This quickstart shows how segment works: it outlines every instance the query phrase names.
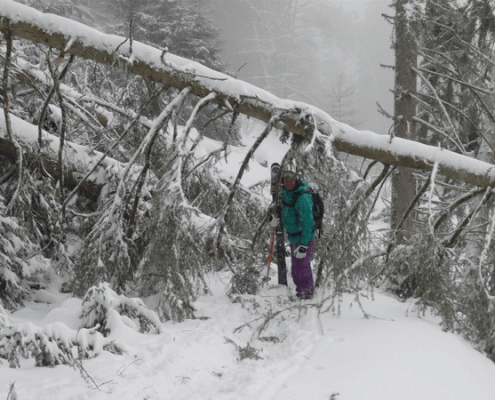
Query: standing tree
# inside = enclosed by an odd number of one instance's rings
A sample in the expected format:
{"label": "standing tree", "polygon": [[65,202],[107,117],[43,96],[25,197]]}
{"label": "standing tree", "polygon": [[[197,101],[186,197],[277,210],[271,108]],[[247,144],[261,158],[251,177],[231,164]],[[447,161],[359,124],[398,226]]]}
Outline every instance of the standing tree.
{"label": "standing tree", "polygon": [[251,52],[256,54],[259,59],[259,75],[251,80],[255,83],[266,88],[270,91],[284,97],[292,97],[294,90],[292,83],[292,78],[294,62],[295,28],[295,23],[298,12],[298,0],[280,1],[269,2],[257,0],[243,0],[251,17],[250,26],[252,30],[252,37]]}
{"label": "standing tree", "polygon": [[151,1],[119,0],[117,1],[93,1],[92,6],[102,10],[99,23],[101,25],[108,22],[109,15],[114,26],[107,26],[106,30],[142,42],[147,43],[175,54],[201,63],[213,69],[221,71],[225,69],[225,65],[221,60],[219,55],[223,45],[218,39],[218,32],[212,24],[206,1],[202,0],[172,0]]}
{"label": "standing tree", "polygon": [[330,106],[329,113],[336,119],[352,126],[357,126],[358,122],[356,118],[356,83],[347,75],[343,71],[339,72],[335,78],[334,85],[331,89],[329,96],[331,101]]}
{"label": "standing tree", "polygon": [[[410,7],[415,0],[397,0],[395,4],[396,15],[395,20],[395,40],[394,44],[396,57],[395,68],[395,83],[393,136],[416,140],[416,124],[414,120],[416,113],[416,79],[417,49],[415,33],[415,28],[409,15]],[[414,230],[414,213],[407,212],[415,196],[416,186],[413,170],[409,168],[399,167],[392,176],[391,228],[394,236],[392,240],[399,244],[405,244],[410,240]]]}

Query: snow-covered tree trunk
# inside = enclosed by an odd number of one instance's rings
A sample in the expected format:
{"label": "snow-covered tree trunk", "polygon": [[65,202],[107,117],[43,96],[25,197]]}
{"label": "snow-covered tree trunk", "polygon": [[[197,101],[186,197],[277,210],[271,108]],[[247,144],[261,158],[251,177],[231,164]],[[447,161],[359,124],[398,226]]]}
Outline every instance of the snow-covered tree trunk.
{"label": "snow-covered tree trunk", "polygon": [[[64,183],[70,190],[80,184],[79,190],[86,198],[96,201],[103,186],[110,181],[117,180],[123,167],[121,163],[110,157],[104,157],[102,153],[95,151],[87,146],[83,146],[72,143],[66,143],[64,151]],[[38,147],[38,131],[37,127],[12,115],[11,117],[12,127],[14,135],[24,151],[25,163],[31,163],[36,160],[41,162],[45,170],[53,177],[59,178],[60,172],[58,165],[58,151],[60,138],[43,131],[42,138],[45,145],[40,151]],[[17,158],[17,153],[14,144],[7,138],[4,114],[0,113],[0,154],[15,162]],[[90,174],[83,180],[88,173]]]}
{"label": "snow-covered tree trunk", "polygon": [[191,86],[191,93],[203,98],[212,92],[216,93],[215,101],[220,105],[266,122],[274,115],[280,115],[281,125],[286,130],[310,140],[315,133],[319,140],[331,140],[336,150],[376,160],[386,164],[395,165],[431,171],[435,162],[439,163],[439,173],[451,178],[463,180],[471,184],[481,186],[492,186],[495,181],[495,172],[490,164],[475,161],[469,158],[397,137],[390,143],[389,138],[369,131],[359,131],[335,120],[322,111],[305,103],[283,100],[261,89],[212,70],[199,64],[134,41],[131,47],[125,38],[104,34],[81,24],[64,18],[42,13],[8,0],[2,0],[2,6],[0,10],[0,31],[11,31],[14,37],[20,37],[48,45],[61,51],[108,65],[120,65],[130,72],[165,84],[180,89]]}

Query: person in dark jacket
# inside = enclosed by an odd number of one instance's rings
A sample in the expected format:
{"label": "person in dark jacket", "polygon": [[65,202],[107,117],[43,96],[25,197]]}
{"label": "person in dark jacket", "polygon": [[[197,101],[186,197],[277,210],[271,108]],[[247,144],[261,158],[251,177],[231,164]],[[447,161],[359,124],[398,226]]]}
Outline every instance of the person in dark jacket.
{"label": "person in dark jacket", "polygon": [[[301,299],[309,299],[313,296],[314,284],[310,263],[314,240],[316,233],[314,228],[313,209],[313,200],[311,194],[306,191],[308,184],[303,180],[298,178],[294,172],[289,171],[284,173],[283,178],[282,201],[282,208],[281,213],[282,221],[282,225],[287,235],[291,250],[291,260],[292,262],[291,273],[296,289],[297,296]],[[278,223],[278,218],[272,217],[271,226],[276,226]]]}

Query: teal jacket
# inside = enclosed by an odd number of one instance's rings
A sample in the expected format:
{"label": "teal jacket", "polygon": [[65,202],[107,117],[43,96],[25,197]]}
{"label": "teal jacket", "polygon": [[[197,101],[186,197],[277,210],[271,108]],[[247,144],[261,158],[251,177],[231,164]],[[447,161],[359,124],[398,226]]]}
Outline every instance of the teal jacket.
{"label": "teal jacket", "polygon": [[292,205],[295,193],[302,192],[309,187],[305,181],[301,180],[300,185],[290,192],[283,187],[282,196],[282,221],[284,229],[287,233],[288,237],[290,243],[296,245],[308,245],[311,240],[315,237],[316,233],[314,229],[313,208],[313,200],[310,193],[305,193],[301,194],[294,205]]}

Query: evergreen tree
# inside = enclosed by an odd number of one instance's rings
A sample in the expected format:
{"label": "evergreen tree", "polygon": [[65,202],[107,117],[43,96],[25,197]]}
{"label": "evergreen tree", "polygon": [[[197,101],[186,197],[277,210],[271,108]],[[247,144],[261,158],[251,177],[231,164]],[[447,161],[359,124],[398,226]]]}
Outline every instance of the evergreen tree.
{"label": "evergreen tree", "polygon": [[[7,211],[5,206],[6,200],[0,193],[0,312],[1,315],[2,305],[8,309],[14,309],[23,305],[24,300],[29,298],[31,290],[31,286],[38,287],[40,283],[40,278],[42,274],[48,267],[49,261],[40,254],[39,246],[29,238],[35,239],[32,233],[23,226],[19,224],[19,219],[7,215]],[[28,209],[32,207],[30,203],[24,205]],[[2,326],[1,322],[2,316],[0,315],[0,330]],[[36,228],[32,227],[35,232]]]}
{"label": "evergreen tree", "polygon": [[104,21],[110,16],[113,26],[106,26],[105,30],[146,43],[153,45],[185,58],[191,59],[216,70],[224,71],[225,67],[219,56],[221,49],[221,43],[218,39],[218,32],[212,24],[209,11],[204,0],[169,0],[151,1],[120,0],[116,1],[93,2],[92,6],[101,10],[99,24],[108,23]]}

